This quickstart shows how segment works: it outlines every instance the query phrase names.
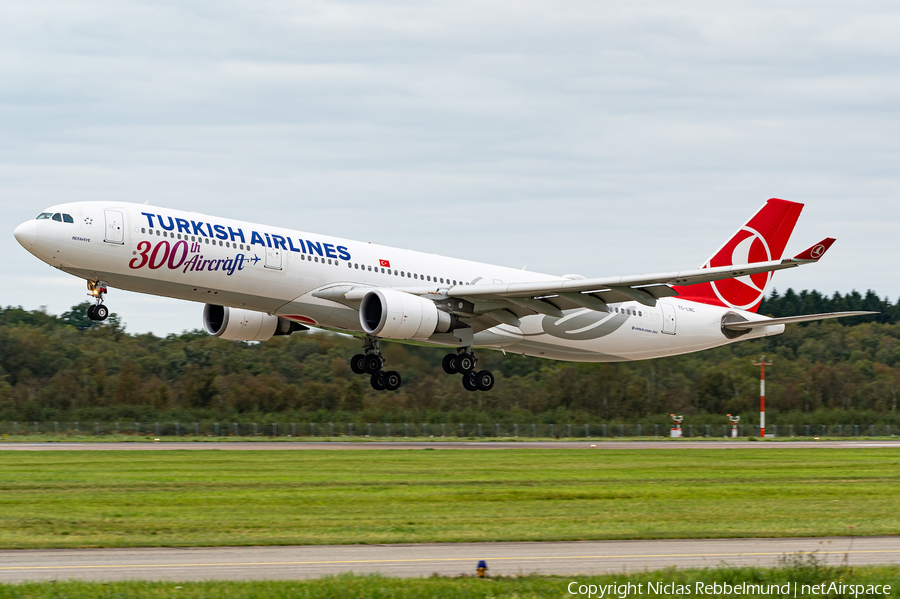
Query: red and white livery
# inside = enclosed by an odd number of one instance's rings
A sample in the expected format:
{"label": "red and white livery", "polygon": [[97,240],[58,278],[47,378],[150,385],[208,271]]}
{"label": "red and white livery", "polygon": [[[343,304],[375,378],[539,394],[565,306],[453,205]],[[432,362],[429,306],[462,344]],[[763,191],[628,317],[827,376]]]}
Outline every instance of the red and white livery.
{"label": "red and white livery", "polygon": [[119,202],[87,202],[56,205],[17,227],[14,234],[22,246],[44,262],[85,280],[97,300],[88,316],[101,321],[109,315],[103,297],[109,287],[204,303],[203,324],[209,333],[226,339],[260,341],[313,326],[360,336],[364,349],[350,360],[354,372],[369,375],[373,388],[391,390],[400,387],[400,373],[386,369],[379,345],[380,339],[407,340],[452,348],[442,361],[445,372],[460,374],[467,390],[490,390],[494,379],[489,370],[478,371],[474,348],[487,348],[558,360],[600,362],[639,360],[703,350],[729,343],[781,333],[785,324],[861,313],[816,314],[773,319],[756,314],[774,272],[817,262],[835,240],[827,238],[790,258],[782,258],[803,205],[772,198],[700,267],[683,271],[594,278],[540,274],[483,263],[181,211]]}

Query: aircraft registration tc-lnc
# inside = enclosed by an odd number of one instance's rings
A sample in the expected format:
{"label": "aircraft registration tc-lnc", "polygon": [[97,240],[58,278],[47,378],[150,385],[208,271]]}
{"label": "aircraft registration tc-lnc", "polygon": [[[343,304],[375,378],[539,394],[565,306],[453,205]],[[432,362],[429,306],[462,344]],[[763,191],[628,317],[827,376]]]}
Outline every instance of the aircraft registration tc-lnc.
{"label": "aircraft registration tc-lnc", "polygon": [[593,278],[544,274],[329,236],[157,207],[119,202],[84,202],[55,205],[15,228],[15,238],[34,256],[60,270],[85,280],[94,301],[87,313],[92,320],[105,320],[110,313],[103,299],[110,287],[204,303],[202,322],[207,333],[228,340],[261,341],[314,327],[356,335],[362,342],[362,350],[349,360],[354,373],[368,376],[375,390],[397,390],[401,385],[400,373],[386,369],[379,342],[382,338],[451,348],[441,364],[448,374],[460,374],[466,390],[490,391],[495,381],[491,371],[477,369],[476,347],[550,359],[581,362],[621,362],[681,354],[781,333],[786,324],[869,313],[848,312],[769,318],[756,314],[774,272],[818,262],[835,240],[828,237],[790,258],[782,257],[804,204],[772,198],[699,268],[673,272]]}

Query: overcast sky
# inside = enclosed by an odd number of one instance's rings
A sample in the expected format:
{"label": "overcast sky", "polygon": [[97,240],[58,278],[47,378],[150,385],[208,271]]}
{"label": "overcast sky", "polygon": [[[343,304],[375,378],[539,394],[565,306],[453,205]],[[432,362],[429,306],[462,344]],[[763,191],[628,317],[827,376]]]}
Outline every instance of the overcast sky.
{"label": "overcast sky", "polygon": [[[871,288],[895,301],[900,294],[897,259],[900,242],[900,10],[894,2],[528,2],[334,2],[81,0],[70,2],[6,0],[0,5],[0,197],[2,212],[0,304],[60,312],[85,299],[84,282],[54,270],[27,253],[12,237],[14,227],[54,203],[97,199],[142,202],[435,252],[544,272],[601,277],[697,267],[770,196],[807,204],[787,251],[797,253],[827,235],[839,239],[821,264],[775,274],[774,287],[844,292]],[[107,302],[132,331],[165,334],[200,327],[201,305],[110,290]]]}

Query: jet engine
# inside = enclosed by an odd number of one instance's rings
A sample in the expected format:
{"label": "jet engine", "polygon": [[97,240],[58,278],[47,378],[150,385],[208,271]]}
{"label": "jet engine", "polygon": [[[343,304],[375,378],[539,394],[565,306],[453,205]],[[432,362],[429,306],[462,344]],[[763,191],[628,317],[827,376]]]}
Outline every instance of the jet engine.
{"label": "jet engine", "polygon": [[409,293],[385,289],[374,289],[366,294],[362,299],[359,312],[361,325],[365,333],[391,339],[426,339],[435,333],[446,333],[460,325],[455,317],[438,309],[432,301]]}
{"label": "jet engine", "polygon": [[203,326],[208,334],[224,339],[246,341],[265,341],[276,335],[288,335],[296,331],[309,329],[295,322],[277,316],[250,310],[232,308],[216,305],[206,304],[203,313]]}

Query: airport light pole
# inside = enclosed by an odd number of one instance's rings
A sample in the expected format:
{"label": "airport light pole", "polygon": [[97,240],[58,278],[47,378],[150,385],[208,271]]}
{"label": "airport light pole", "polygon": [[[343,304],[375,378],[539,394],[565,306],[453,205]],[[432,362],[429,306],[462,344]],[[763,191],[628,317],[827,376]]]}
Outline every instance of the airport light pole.
{"label": "airport light pole", "polygon": [[765,362],[765,354],[760,359],[760,363],[754,363],[755,366],[760,366],[760,438],[765,438],[765,366],[770,366],[773,364]]}

